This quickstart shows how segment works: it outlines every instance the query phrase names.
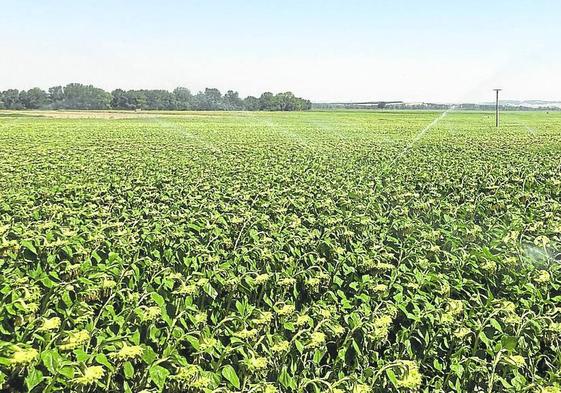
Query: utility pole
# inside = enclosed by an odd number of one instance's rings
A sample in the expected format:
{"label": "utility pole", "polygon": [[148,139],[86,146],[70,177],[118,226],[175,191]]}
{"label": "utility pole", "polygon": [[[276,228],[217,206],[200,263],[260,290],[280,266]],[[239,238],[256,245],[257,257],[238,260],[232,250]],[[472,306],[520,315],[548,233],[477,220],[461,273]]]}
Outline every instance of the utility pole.
{"label": "utility pole", "polygon": [[503,89],[494,89],[494,90],[496,93],[496,127],[499,127],[499,92]]}

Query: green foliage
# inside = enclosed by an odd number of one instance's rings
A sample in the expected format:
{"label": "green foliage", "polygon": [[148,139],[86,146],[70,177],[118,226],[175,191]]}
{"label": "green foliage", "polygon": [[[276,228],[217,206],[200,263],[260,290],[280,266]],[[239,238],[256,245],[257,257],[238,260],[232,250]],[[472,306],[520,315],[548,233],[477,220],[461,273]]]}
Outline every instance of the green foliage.
{"label": "green foliage", "polygon": [[5,391],[64,392],[118,391],[129,392],[393,392],[422,391],[559,392],[561,361],[561,281],[559,257],[561,242],[561,114],[507,113],[499,131],[488,113],[450,113],[413,145],[416,135],[439,114],[425,112],[188,113],[118,119],[115,112],[95,118],[60,118],[0,117],[0,172],[4,174],[0,190],[0,383]]}
{"label": "green foliage", "polygon": [[84,85],[77,83],[72,83],[64,86],[64,98],[62,102],[56,104],[57,107],[69,109],[106,109],[110,108],[111,99],[111,95],[103,90],[104,89],[97,88],[91,85]]}
{"label": "green foliage", "polygon": [[250,96],[242,100],[237,92],[230,90],[223,95],[218,89],[208,88],[193,96],[187,88],[179,87],[170,92],[166,90],[125,90],[117,89],[110,93],[90,85],[84,85],[77,83],[72,83],[65,86],[56,86],[48,89],[48,93],[39,88],[34,88],[27,91],[20,91],[13,89],[0,92],[0,109],[68,109],[91,110],[113,109],[128,110],[201,110],[207,111],[224,110],[236,111],[240,110],[255,111],[259,110],[276,111],[296,111],[307,110],[311,108],[311,102],[295,96],[290,92],[276,94],[265,93],[259,99]]}

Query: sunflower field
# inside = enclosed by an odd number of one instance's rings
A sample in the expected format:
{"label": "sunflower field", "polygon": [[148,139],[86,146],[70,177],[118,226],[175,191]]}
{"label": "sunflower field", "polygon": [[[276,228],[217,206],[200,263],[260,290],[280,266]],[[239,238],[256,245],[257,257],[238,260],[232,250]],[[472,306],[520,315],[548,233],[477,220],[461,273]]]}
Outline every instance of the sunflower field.
{"label": "sunflower field", "polygon": [[428,128],[439,112],[342,111],[293,113],[156,113],[121,116],[118,112],[100,113],[0,112],[0,390],[8,392],[335,392],[561,392],[561,112],[504,113],[502,126],[496,130],[492,113],[452,111]]}

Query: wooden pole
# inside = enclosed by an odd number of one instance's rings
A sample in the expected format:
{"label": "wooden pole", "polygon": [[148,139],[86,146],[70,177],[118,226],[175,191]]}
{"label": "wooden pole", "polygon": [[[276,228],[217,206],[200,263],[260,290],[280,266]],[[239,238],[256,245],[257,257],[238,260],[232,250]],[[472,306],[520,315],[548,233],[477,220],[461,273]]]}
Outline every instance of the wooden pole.
{"label": "wooden pole", "polygon": [[499,125],[499,91],[500,93],[501,89],[494,89],[496,93],[496,126],[498,129]]}

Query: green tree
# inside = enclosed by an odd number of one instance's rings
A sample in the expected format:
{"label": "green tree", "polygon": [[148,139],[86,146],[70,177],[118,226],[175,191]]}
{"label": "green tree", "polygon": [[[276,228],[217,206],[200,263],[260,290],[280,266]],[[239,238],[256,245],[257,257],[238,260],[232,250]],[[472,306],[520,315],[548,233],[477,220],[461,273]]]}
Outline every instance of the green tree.
{"label": "green tree", "polygon": [[129,110],[141,109],[156,110],[261,110],[273,111],[280,110],[286,111],[301,110],[307,110],[311,108],[311,102],[297,97],[291,92],[285,92],[274,95],[270,92],[265,92],[258,98],[251,96],[242,99],[237,91],[229,90],[223,95],[217,88],[207,88],[193,96],[188,88],[178,87],[171,92],[159,89],[149,90],[131,90],[115,89],[110,93],[91,85],[85,85],[78,83],[70,83],[64,87],[58,86],[50,87],[47,93],[39,88],[34,88],[27,91],[12,89],[0,92],[0,108],[11,109],[36,109],[47,108],[80,109],[84,110],[93,109],[106,109],[111,108]]}
{"label": "green tree", "polygon": [[184,87],[177,87],[173,92],[175,99],[176,109],[181,110],[187,110],[192,108],[193,104],[193,96],[190,91],[190,90]]}
{"label": "green tree", "polygon": [[38,109],[46,107],[50,102],[49,96],[46,92],[39,88],[32,88],[26,92],[21,90],[19,100],[23,106],[27,109]]}
{"label": "green tree", "polygon": [[129,104],[129,109],[147,109],[147,98],[143,90],[131,90],[127,92],[128,96]]}
{"label": "green tree", "polygon": [[222,95],[218,89],[214,88],[206,88],[203,92],[199,92],[194,98],[194,109],[201,110],[224,110]]}
{"label": "green tree", "polygon": [[260,110],[269,111],[273,111],[277,109],[275,103],[275,98],[272,92],[263,92],[259,98],[259,108]]}
{"label": "green tree", "polygon": [[72,83],[64,86],[64,107],[70,109],[105,109],[110,108],[112,98],[110,93],[105,92],[103,89],[97,88],[91,85],[84,85],[77,83]]}
{"label": "green tree", "polygon": [[258,111],[260,108],[260,102],[258,98],[253,96],[247,96],[243,101],[243,107],[245,110],[252,111]]}
{"label": "green tree", "polygon": [[112,99],[111,100],[111,107],[115,109],[131,109],[130,103],[129,100],[129,96],[127,92],[121,89],[116,89],[111,92]]}
{"label": "green tree", "polygon": [[175,98],[174,94],[168,91],[164,90],[141,90],[144,94],[146,98],[146,105],[144,109],[157,110],[171,110],[175,109]]}
{"label": "green tree", "polygon": [[62,86],[53,86],[55,87],[50,87],[48,90],[49,99],[51,102],[52,106],[56,108],[57,107],[62,103],[65,97],[64,96],[64,91]]}
{"label": "green tree", "polygon": [[283,92],[285,93],[280,93],[275,96],[275,106],[281,111],[294,111],[297,105],[297,100],[293,93],[289,92]]}
{"label": "green tree", "polygon": [[21,104],[19,94],[19,90],[15,89],[9,89],[3,92],[2,93],[2,100],[4,103],[4,107],[7,109],[24,109],[24,106]]}
{"label": "green tree", "polygon": [[239,97],[239,93],[235,91],[229,90],[228,90],[224,96],[223,98],[224,108],[226,110],[242,110],[243,108],[243,100]]}

